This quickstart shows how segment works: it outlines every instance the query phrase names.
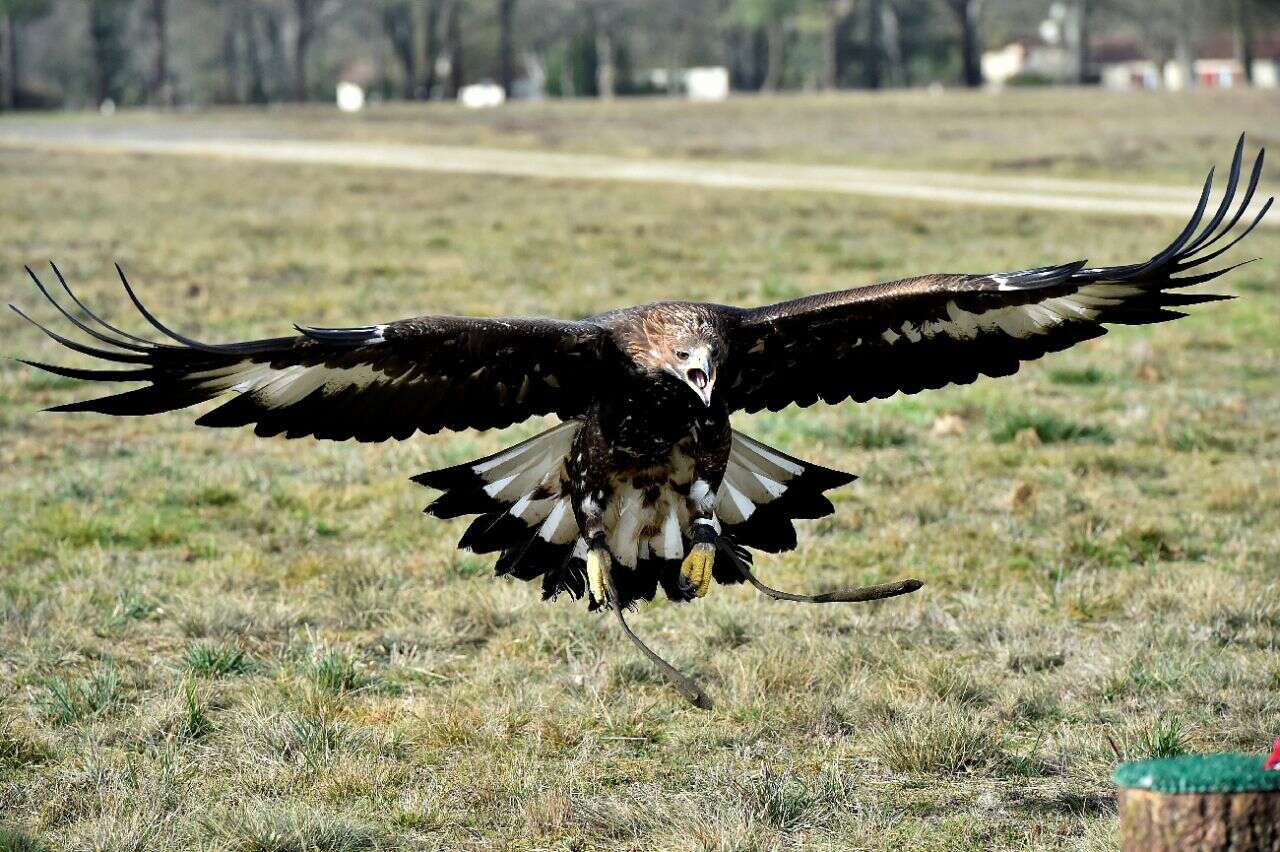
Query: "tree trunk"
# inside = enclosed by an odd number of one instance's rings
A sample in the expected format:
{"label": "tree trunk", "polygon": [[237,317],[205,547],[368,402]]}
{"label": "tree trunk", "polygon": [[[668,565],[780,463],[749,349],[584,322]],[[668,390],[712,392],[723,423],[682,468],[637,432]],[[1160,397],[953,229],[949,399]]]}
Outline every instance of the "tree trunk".
{"label": "tree trunk", "polygon": [[1092,0],[1078,0],[1077,11],[1078,16],[1076,38],[1076,82],[1082,86],[1093,81],[1090,50],[1090,18],[1092,6]]}
{"label": "tree trunk", "polygon": [[964,85],[973,88],[980,87],[983,83],[981,64],[982,48],[980,30],[980,19],[982,0],[951,0],[951,5],[957,16],[961,30],[961,48]]}
{"label": "tree trunk", "polygon": [[766,68],[760,88],[762,92],[775,92],[779,89],[782,78],[785,44],[785,29],[784,22],[780,19],[771,19],[766,24],[765,28],[766,52]]}
{"label": "tree trunk", "polygon": [[88,4],[90,48],[92,63],[92,87],[95,103],[99,107],[109,100],[115,102],[119,93],[120,79],[127,57],[122,41],[123,11],[120,4],[100,0]]}
{"label": "tree trunk", "polygon": [[418,56],[414,38],[415,32],[412,8],[407,0],[383,6],[381,20],[383,29],[401,66],[403,76],[402,95],[404,99],[409,100],[414,98],[418,84],[417,60]]}
{"label": "tree trunk", "polygon": [[149,15],[154,32],[156,48],[154,71],[151,89],[151,100],[153,104],[166,107],[172,106],[173,100],[169,77],[168,5],[166,0],[151,0],[149,11]]}
{"label": "tree trunk", "polygon": [[452,0],[450,6],[449,17],[446,35],[450,60],[449,82],[450,86],[450,97],[456,99],[461,89],[465,84],[464,51],[462,22],[463,4],[460,0]]}
{"label": "tree trunk", "polygon": [[269,52],[268,59],[269,63],[264,74],[264,80],[269,78],[271,82],[269,86],[264,86],[264,91],[268,100],[271,96],[284,97],[291,89],[291,77],[289,69],[288,50],[284,28],[279,14],[275,8],[269,6],[264,8],[263,21],[267,46]]}
{"label": "tree trunk", "polygon": [[499,72],[500,82],[505,94],[508,98],[512,97],[512,90],[515,78],[513,32],[513,18],[517,0],[498,0],[499,46]]}
{"label": "tree trunk", "polygon": [[443,0],[425,0],[424,21],[424,50],[423,59],[424,71],[421,96],[425,100],[430,100],[434,93],[437,84],[436,67],[440,52],[439,24]]}
{"label": "tree trunk", "polygon": [[614,45],[612,35],[607,24],[597,26],[595,37],[595,45],[597,57],[596,80],[598,97],[603,100],[612,100],[616,94],[616,71]]}
{"label": "tree trunk", "polygon": [[1253,66],[1255,56],[1253,38],[1253,24],[1251,7],[1253,0],[1236,0],[1236,8],[1235,23],[1237,56],[1241,64],[1246,82],[1250,85],[1254,85]]}
{"label": "tree trunk", "polygon": [[902,47],[901,30],[896,10],[891,2],[884,2],[880,21],[885,57],[892,72],[895,85],[909,87],[912,83],[910,67],[905,58],[905,53]]}
{"label": "tree trunk", "polygon": [[1184,28],[1180,28],[1178,33],[1174,51],[1176,60],[1182,71],[1184,88],[1189,89],[1196,87],[1198,83],[1196,79],[1194,63],[1195,59],[1194,50],[1192,46],[1190,33]]}
{"label": "tree trunk", "polygon": [[237,103],[242,101],[240,69],[239,35],[241,7],[239,3],[226,5],[221,51],[221,62],[224,75],[221,89],[216,98],[225,103]]}
{"label": "tree trunk", "polygon": [[293,100],[301,102],[307,99],[308,90],[307,69],[306,65],[314,31],[314,6],[312,0],[294,0],[294,4],[297,21],[297,32],[295,38],[293,56]]}
{"label": "tree trunk", "polygon": [[12,109],[17,105],[19,81],[18,44],[17,23],[12,12],[8,12],[0,22],[0,54],[3,58],[3,66],[0,70],[0,109]]}
{"label": "tree trunk", "polygon": [[244,43],[245,55],[249,78],[247,97],[248,101],[255,104],[267,103],[268,96],[265,78],[265,71],[262,59],[255,16],[248,0],[242,0],[240,10],[240,26]]}
{"label": "tree trunk", "polygon": [[1187,849],[1204,852],[1257,852],[1280,849],[1280,792],[1204,793],[1167,794],[1141,789],[1123,789],[1119,792],[1122,845],[1125,852],[1182,852]]}
{"label": "tree trunk", "polygon": [[826,15],[823,38],[823,89],[834,90],[840,88],[842,82],[847,51],[845,46],[848,20],[852,10],[853,0],[828,0],[826,7]]}
{"label": "tree trunk", "polygon": [[885,0],[870,0],[868,7],[868,29],[865,65],[865,85],[870,89],[880,89],[884,84],[885,36]]}

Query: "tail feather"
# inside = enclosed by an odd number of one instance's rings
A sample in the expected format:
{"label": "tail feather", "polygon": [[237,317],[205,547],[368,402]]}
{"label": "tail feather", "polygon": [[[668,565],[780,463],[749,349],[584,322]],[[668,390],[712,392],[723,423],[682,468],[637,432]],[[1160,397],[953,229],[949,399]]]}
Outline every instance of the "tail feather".
{"label": "tail feather", "polygon": [[[540,578],[544,599],[566,593],[577,599],[586,593],[585,542],[580,535],[568,493],[567,460],[579,423],[571,421],[489,456],[413,477],[413,481],[443,491],[424,511],[440,519],[475,516],[459,541],[459,547],[481,554],[498,553],[495,574],[530,582]],[[794,520],[824,517],[835,510],[824,492],[855,480],[856,476],[798,459],[734,431],[729,460],[719,492],[717,510],[723,539],[749,564],[752,550],[775,553],[793,549],[797,542]],[[686,496],[674,488],[648,500],[632,486],[621,486],[606,514],[614,585],[623,606],[654,599],[659,589],[675,601],[689,600],[693,593],[681,579],[681,561],[691,544]],[[723,585],[743,582],[743,575],[724,558],[713,567],[713,578]]]}
{"label": "tail feather", "polygon": [[761,485],[752,493],[754,509],[743,517],[742,513],[720,512],[724,525],[723,534],[744,547],[775,553],[794,549],[797,543],[793,520],[821,518],[834,512],[834,507],[823,492],[845,485],[857,479],[856,475],[828,468],[799,459],[735,431],[725,481],[743,493],[746,483],[753,480]]}

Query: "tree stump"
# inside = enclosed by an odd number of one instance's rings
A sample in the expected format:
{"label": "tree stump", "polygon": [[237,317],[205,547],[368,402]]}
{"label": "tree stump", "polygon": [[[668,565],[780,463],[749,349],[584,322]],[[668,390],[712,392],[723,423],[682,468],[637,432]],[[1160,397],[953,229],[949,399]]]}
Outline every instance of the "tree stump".
{"label": "tree stump", "polygon": [[1264,755],[1219,754],[1160,759],[1123,764],[1115,771],[1114,780],[1118,787],[1122,845],[1125,852],[1280,852],[1280,771],[1264,769]]}

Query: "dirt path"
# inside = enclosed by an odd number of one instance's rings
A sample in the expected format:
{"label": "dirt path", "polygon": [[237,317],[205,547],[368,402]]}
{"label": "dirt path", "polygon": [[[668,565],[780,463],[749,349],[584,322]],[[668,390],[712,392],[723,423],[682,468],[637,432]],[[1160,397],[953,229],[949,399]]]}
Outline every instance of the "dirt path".
{"label": "dirt path", "polygon": [[648,182],[735,189],[813,191],[922,201],[1129,216],[1187,217],[1194,208],[1197,188],[1028,177],[1010,177],[792,164],[631,158],[504,149],[279,139],[205,138],[150,132],[146,125],[119,129],[111,133],[87,133],[73,125],[0,125],[0,146],[95,153],[136,153],[441,172],[504,175],[527,178]]}

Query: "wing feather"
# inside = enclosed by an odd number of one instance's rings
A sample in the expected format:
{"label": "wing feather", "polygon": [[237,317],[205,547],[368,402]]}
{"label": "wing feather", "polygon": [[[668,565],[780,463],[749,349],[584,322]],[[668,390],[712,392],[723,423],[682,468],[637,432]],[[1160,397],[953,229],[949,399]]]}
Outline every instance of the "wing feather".
{"label": "wing feather", "polygon": [[221,344],[203,343],[166,327],[152,314],[117,267],[125,291],[142,317],[171,342],[157,343],[118,329],[87,309],[54,266],[54,273],[83,319],[53,296],[32,270],[27,270],[40,293],[77,329],[107,347],[90,346],[57,333],[13,308],[64,347],[100,360],[132,366],[128,369],[92,370],[27,360],[29,365],[69,378],[114,382],[148,382],[144,387],[53,407],[54,411],[91,411],[116,415],[145,415],[184,408],[230,394],[230,398],[195,421],[204,426],[253,426],[257,434],[367,441],[407,438],[415,432],[503,427],[535,415],[554,413],[566,418],[582,411],[590,401],[605,333],[594,323],[522,318],[508,319],[426,316],[379,325],[344,328],[299,327],[297,336]]}
{"label": "wing feather", "polygon": [[730,354],[717,383],[731,410],[777,410],[793,404],[808,405],[820,399],[832,404],[848,398],[859,401],[971,382],[982,376],[1002,376],[1016,372],[1021,363],[1105,334],[1107,324],[1147,324],[1184,317],[1176,308],[1231,298],[1223,295],[1175,292],[1226,275],[1234,266],[1189,275],[1184,273],[1215,259],[1246,236],[1269,210],[1274,199],[1267,199],[1243,231],[1212,252],[1206,251],[1232,232],[1252,203],[1262,170],[1263,152],[1258,154],[1239,205],[1235,204],[1243,169],[1243,136],[1236,147],[1223,198],[1206,222],[1214,175],[1206,179],[1193,216],[1172,242],[1145,262],[1090,269],[1084,261],[1007,273],[931,275],[812,296],[754,309],[725,308]]}

